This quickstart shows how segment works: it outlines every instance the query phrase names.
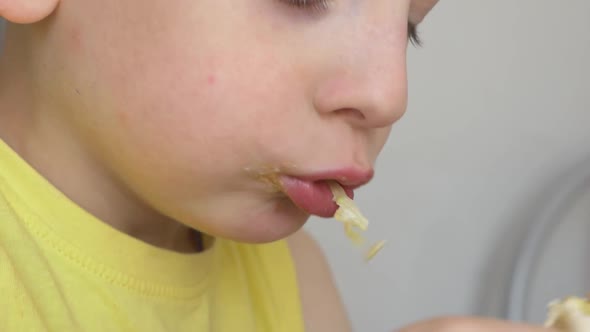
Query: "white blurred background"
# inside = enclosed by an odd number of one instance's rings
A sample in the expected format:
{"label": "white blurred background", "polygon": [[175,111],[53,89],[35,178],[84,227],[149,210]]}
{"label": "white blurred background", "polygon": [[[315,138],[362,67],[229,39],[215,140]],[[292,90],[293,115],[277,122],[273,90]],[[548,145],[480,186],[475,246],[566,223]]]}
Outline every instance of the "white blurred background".
{"label": "white blurred background", "polygon": [[[371,240],[388,239],[388,244],[372,262],[364,265],[359,251],[348,242],[337,223],[325,220],[312,220],[308,227],[317,237],[329,256],[339,285],[357,331],[389,331],[404,324],[430,316],[449,314],[472,314],[501,317],[506,314],[512,270],[528,227],[538,219],[565,179],[579,169],[590,168],[590,163],[580,164],[590,156],[590,1],[512,0],[478,1],[441,1],[420,28],[424,42],[423,48],[409,50],[410,102],[406,116],[397,124],[377,166],[377,176],[371,184],[357,193],[356,200],[372,222],[367,235]],[[568,242],[568,229],[545,260],[551,260],[553,269],[571,269],[546,277],[554,292],[533,298],[531,320],[537,322],[543,317],[545,301],[579,290],[571,281],[575,266],[590,266],[590,253],[575,251]],[[586,231],[577,233],[576,239],[590,241],[590,208],[578,214],[577,227]],[[555,251],[575,252],[581,255],[558,258]]]}
{"label": "white blurred background", "polygon": [[[529,233],[528,228],[540,218],[562,184],[574,171],[590,167],[590,163],[582,164],[590,155],[590,1],[512,0],[478,1],[442,1],[420,28],[424,42],[424,48],[409,50],[410,102],[407,114],[396,126],[379,162],[374,182],[357,193],[357,201],[372,223],[367,235],[370,240],[388,239],[388,244],[372,262],[365,264],[360,251],[351,245],[336,222],[315,219],[308,225],[326,251],[357,331],[389,331],[409,322],[436,315],[471,314],[501,317],[506,315],[512,271],[523,241]],[[590,266],[590,256],[567,240],[586,243],[590,238],[590,209],[579,209],[590,204],[589,195],[570,218],[575,221],[554,240],[543,264],[537,264],[536,276],[549,272],[545,280],[530,282],[543,291],[533,293],[530,320],[538,322],[544,313],[544,304],[552,296],[561,296],[579,290],[586,277],[580,271]],[[567,268],[567,273],[555,272]]]}

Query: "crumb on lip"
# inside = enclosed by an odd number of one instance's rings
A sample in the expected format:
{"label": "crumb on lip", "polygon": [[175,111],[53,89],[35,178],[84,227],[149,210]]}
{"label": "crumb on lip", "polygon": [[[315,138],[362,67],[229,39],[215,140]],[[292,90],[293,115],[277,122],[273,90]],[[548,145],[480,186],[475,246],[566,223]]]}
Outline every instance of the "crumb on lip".
{"label": "crumb on lip", "polygon": [[284,192],[284,189],[279,179],[279,175],[281,172],[281,167],[276,167],[266,166],[264,167],[259,167],[255,168],[249,167],[245,167],[244,171],[248,173],[248,175],[257,180],[268,185],[269,191],[275,193],[280,192]]}
{"label": "crumb on lip", "polygon": [[273,192],[284,192],[284,189],[277,173],[273,173],[269,174],[261,174],[255,177],[259,180],[269,185]]}

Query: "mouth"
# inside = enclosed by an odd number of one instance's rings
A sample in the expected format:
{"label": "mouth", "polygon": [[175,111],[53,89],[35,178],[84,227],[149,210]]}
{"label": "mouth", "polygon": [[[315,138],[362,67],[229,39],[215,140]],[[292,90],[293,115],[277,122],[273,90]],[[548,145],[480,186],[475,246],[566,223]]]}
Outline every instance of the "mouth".
{"label": "mouth", "polygon": [[336,181],[343,187],[346,193],[351,199],[354,198],[354,190],[369,182],[374,174],[373,170],[361,170],[347,169],[345,170],[340,170],[317,173],[299,176],[283,175],[278,175],[277,180],[282,190],[297,207],[311,215],[327,218],[333,217],[338,207],[333,200],[333,195],[328,182],[331,181]]}

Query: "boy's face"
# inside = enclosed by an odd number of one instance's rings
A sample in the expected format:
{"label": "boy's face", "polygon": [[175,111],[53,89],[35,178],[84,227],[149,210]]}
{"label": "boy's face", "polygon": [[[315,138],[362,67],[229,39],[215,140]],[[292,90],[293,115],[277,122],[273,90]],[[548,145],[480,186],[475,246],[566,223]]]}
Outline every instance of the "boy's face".
{"label": "boy's face", "polygon": [[[73,128],[86,148],[122,183],[164,215],[211,234],[251,242],[275,240],[300,229],[309,214],[299,208],[275,185],[287,176],[321,179],[336,178],[352,186],[359,185],[370,178],[374,163],[387,138],[392,124],[403,115],[406,107],[406,58],[408,17],[417,24],[436,1],[382,0],[359,1],[351,0],[306,1],[298,0],[180,0],[176,1],[114,0],[62,1],[54,16],[47,24],[53,25],[47,38],[45,60],[53,65],[44,78],[55,87],[50,93],[59,111],[55,115]],[[298,8],[305,2],[310,3],[308,8]]]}

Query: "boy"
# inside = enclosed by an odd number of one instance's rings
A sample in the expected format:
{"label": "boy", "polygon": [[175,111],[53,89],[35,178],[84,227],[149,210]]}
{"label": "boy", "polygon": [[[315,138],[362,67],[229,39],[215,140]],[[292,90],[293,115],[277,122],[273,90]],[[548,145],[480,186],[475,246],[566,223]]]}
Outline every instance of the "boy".
{"label": "boy", "polygon": [[[405,57],[408,36],[434,5],[436,0],[397,1],[389,0],[180,0],[176,1],[130,0],[0,0],[0,15],[10,21],[0,68],[0,288],[0,331],[304,331],[345,331],[351,329],[318,246],[300,229],[310,214],[328,217],[336,210],[326,181],[338,181],[349,192],[371,180],[372,167],[393,123],[404,113],[406,104]],[[538,331],[533,328],[469,319],[442,319],[407,327],[404,331]]]}

